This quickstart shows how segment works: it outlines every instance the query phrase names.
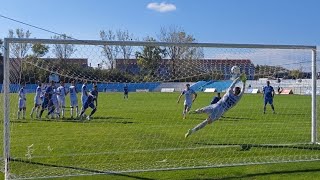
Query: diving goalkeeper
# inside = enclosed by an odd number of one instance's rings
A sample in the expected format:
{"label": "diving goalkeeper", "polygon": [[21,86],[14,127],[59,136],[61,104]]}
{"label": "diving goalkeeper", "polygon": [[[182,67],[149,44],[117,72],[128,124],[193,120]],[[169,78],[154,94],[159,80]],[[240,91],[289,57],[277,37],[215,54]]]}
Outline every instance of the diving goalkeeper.
{"label": "diving goalkeeper", "polygon": [[[227,90],[223,97],[222,97],[220,101],[215,104],[210,105],[199,109],[195,110],[195,113],[206,113],[209,115],[208,118],[196,126],[192,129],[189,129],[187,133],[185,135],[186,138],[197,131],[203,128],[208,124],[210,124],[215,121],[219,119],[223,114],[237,104],[241,98],[245,90],[246,75],[243,73],[241,76],[236,78]],[[240,80],[243,82],[242,89],[242,91],[240,87],[235,87],[235,86]]]}

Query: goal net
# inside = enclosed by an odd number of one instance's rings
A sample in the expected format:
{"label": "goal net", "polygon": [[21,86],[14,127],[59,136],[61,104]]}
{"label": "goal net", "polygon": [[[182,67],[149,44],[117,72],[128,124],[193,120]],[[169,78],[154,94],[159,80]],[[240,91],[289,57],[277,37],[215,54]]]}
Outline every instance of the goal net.
{"label": "goal net", "polygon": [[[316,86],[316,80],[319,76],[316,66],[316,47],[310,46],[219,44],[209,43],[167,43],[152,41],[143,42],[42,39],[5,39],[4,55],[1,59],[3,81],[1,100],[4,107],[0,110],[3,123],[3,168],[7,178],[27,179],[117,173],[126,173],[143,171],[170,170],[286,162],[311,161],[320,159],[319,152],[320,148],[317,144],[317,131],[316,96],[320,91]],[[238,66],[247,79],[244,85],[240,80],[236,85],[245,93],[236,105],[222,114],[219,110],[209,116],[221,115],[217,120],[185,138],[186,133],[209,117],[207,113],[197,114],[194,110],[210,105],[212,99],[219,93],[224,96],[237,75],[231,73],[232,66]],[[84,113],[86,117],[78,117],[84,104],[81,95],[85,81],[87,94],[96,87],[99,93],[97,97],[96,112],[88,119],[92,110],[90,105]],[[264,100],[263,90],[272,92],[271,88],[266,88],[268,80],[274,91],[273,103],[275,114],[271,108],[270,99]],[[188,113],[183,111],[185,98],[194,96],[193,91],[198,95]],[[75,103],[71,109],[71,99],[77,89],[78,112]],[[54,97],[60,98],[65,93],[65,104],[56,105]],[[64,89],[59,88],[60,81],[64,82]],[[183,91],[189,83],[191,91]],[[181,101],[177,103],[178,97],[182,94]],[[73,81],[75,89],[70,88]],[[37,91],[40,99],[35,98]],[[44,113],[39,118],[42,108]],[[267,103],[265,113],[263,107]],[[40,104],[38,108],[34,108],[36,104]]]}

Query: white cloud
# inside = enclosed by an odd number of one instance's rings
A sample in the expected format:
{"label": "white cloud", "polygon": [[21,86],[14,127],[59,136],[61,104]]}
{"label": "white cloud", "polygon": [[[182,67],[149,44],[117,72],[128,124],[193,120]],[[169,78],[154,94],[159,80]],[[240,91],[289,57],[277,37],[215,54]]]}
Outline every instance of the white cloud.
{"label": "white cloud", "polygon": [[147,6],[148,9],[154,10],[160,12],[167,12],[174,11],[176,10],[176,6],[173,4],[168,3],[164,2],[158,3],[152,2],[154,3],[149,3]]}

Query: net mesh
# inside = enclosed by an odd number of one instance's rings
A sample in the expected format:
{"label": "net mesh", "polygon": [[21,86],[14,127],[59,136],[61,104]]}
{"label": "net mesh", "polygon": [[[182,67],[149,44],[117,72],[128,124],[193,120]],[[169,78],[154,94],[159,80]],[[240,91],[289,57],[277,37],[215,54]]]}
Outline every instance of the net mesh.
{"label": "net mesh", "polygon": [[[32,51],[33,44],[29,43],[27,53],[22,57],[17,54],[19,42],[10,44],[10,147],[10,173],[13,178],[26,178],[72,176],[116,172],[127,172],[227,166],[234,165],[319,160],[319,146],[310,144],[311,134],[311,50],[295,49],[229,48],[216,48],[185,46],[121,46],[92,45],[86,43],[80,44],[52,44],[49,39],[47,43],[40,44],[48,49],[44,55]],[[66,90],[74,80],[76,89],[81,90],[84,81],[88,82],[88,91],[96,84],[99,92],[97,111],[90,120],[70,118],[70,95],[66,96],[65,118],[45,118],[47,109],[41,119],[30,116],[38,81],[42,83],[42,92],[49,86],[49,80],[56,80],[55,86],[59,87],[59,81],[65,81]],[[238,66],[248,79],[245,86],[245,93],[237,105],[228,111],[218,120],[185,139],[185,133],[207,118],[207,114],[196,114],[191,111],[209,105],[212,98],[219,92],[223,95],[232,82],[231,68],[234,66]],[[178,105],[176,101],[188,82],[198,95],[185,119],[182,119],[184,95]],[[266,114],[263,114],[263,97],[261,93],[268,79],[275,90],[274,104],[276,115],[267,104]],[[26,115],[21,111],[18,120],[19,92],[23,85],[26,96]],[[80,96],[78,92],[79,110],[82,105]],[[124,87],[128,88],[128,98],[124,94]],[[90,108],[86,112],[87,116],[91,112]],[[242,88],[242,82],[236,85]],[[127,49],[126,53],[120,50]],[[112,52],[117,55],[110,56]]]}

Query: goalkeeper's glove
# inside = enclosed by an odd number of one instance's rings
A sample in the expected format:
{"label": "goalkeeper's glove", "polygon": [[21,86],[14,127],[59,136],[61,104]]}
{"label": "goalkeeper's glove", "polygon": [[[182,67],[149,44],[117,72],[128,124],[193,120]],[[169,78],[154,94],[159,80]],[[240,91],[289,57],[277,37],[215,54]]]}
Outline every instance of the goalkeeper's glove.
{"label": "goalkeeper's glove", "polygon": [[244,84],[246,82],[247,78],[245,73],[242,73],[240,77],[240,79]]}

